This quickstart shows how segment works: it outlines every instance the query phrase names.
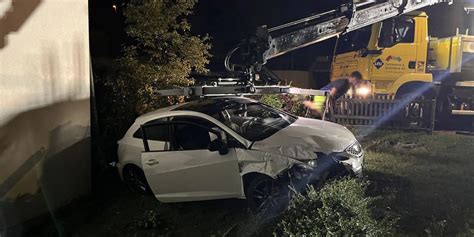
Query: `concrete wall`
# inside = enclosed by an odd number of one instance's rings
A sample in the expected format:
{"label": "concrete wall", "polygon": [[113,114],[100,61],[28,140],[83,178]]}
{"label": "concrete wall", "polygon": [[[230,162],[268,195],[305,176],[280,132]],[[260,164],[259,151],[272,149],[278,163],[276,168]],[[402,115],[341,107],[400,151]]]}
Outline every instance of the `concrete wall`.
{"label": "concrete wall", "polygon": [[0,0],[0,237],[7,226],[22,227],[18,224],[52,211],[89,192],[90,188],[90,70],[88,20],[88,0]]}

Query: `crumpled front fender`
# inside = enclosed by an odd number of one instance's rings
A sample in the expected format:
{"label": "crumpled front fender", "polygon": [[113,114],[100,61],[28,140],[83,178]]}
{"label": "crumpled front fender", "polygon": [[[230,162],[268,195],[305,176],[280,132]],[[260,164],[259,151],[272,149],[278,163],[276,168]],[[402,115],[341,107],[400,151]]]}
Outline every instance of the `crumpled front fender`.
{"label": "crumpled front fender", "polygon": [[269,176],[275,178],[282,172],[290,168],[296,164],[304,164],[303,162],[284,156],[262,151],[255,150],[251,150],[237,149],[237,156],[241,173],[242,176],[249,173],[255,172],[264,174]]}

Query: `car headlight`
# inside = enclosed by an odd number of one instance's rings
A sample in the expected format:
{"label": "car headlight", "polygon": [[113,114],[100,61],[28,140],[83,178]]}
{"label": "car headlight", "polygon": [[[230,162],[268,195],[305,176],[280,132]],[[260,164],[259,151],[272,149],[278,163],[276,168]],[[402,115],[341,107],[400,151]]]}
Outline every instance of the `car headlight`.
{"label": "car headlight", "polygon": [[316,165],[316,160],[312,160],[308,162],[307,161],[307,165],[311,167],[315,167]]}
{"label": "car headlight", "polygon": [[362,147],[359,142],[355,142],[347,148],[346,148],[345,152],[351,155],[358,157],[362,156],[363,152],[363,151]]}
{"label": "car headlight", "polygon": [[316,166],[317,165],[316,160],[311,160],[309,161],[308,161],[298,165],[298,167],[304,170],[313,170]]}

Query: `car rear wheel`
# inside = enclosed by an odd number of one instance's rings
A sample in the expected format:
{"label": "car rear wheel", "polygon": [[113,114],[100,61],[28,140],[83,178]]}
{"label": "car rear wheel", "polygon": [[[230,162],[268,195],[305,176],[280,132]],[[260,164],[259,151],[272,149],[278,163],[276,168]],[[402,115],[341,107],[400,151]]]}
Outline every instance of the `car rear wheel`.
{"label": "car rear wheel", "polygon": [[288,206],[290,198],[290,194],[288,186],[283,183],[269,177],[261,175],[262,176],[257,176],[252,180],[247,188],[246,195],[249,207],[253,212],[258,213],[263,213],[267,215],[277,214],[282,211]]}
{"label": "car rear wheel", "polygon": [[153,194],[148,184],[144,173],[139,167],[133,165],[129,165],[124,168],[123,173],[123,178],[125,183],[129,189],[133,192],[138,193],[144,195],[149,195]]}

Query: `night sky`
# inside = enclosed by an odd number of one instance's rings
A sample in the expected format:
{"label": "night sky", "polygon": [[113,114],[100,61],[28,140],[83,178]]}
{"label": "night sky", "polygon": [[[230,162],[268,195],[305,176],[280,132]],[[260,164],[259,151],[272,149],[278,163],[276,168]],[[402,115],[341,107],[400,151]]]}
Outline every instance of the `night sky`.
{"label": "night sky", "polygon": [[[199,0],[196,6],[194,15],[190,17],[193,33],[201,35],[209,34],[212,38],[213,48],[211,52],[213,56],[210,66],[210,70],[223,70],[223,60],[226,52],[254,31],[257,26],[262,25],[275,26],[311,15],[329,10],[338,5],[338,1],[330,0],[300,0],[296,1],[278,0]],[[121,46],[126,38],[123,30],[123,17],[120,13],[123,0],[90,0],[90,9],[91,53],[93,58],[110,59],[119,57]],[[273,69],[286,69],[307,70],[317,55],[328,55],[332,52],[334,45],[334,39],[313,46],[304,48],[270,61],[268,66]],[[455,34],[456,26],[463,28],[463,12],[461,6],[447,6],[443,4],[426,9],[430,17],[430,34],[440,36],[447,36]],[[115,14],[112,5],[116,4],[119,11]]]}

